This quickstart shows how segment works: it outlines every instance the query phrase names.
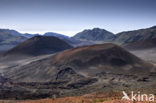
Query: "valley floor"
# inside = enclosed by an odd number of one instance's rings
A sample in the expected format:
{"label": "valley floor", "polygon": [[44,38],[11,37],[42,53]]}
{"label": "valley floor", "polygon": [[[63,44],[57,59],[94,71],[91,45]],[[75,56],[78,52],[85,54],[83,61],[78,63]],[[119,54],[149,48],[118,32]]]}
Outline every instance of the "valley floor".
{"label": "valley floor", "polygon": [[138,50],[128,51],[130,52],[138,57],[139,57],[144,60],[154,63],[156,63],[156,54],[155,50],[156,52],[156,48],[152,48],[152,49]]}

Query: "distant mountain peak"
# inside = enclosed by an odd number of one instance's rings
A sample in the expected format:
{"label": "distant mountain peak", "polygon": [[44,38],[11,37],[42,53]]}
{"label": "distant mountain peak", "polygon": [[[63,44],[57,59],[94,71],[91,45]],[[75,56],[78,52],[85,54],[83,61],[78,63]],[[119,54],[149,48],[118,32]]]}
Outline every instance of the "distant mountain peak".
{"label": "distant mountain peak", "polygon": [[0,32],[3,33],[7,33],[12,35],[13,36],[21,36],[21,34],[15,30],[9,29],[0,29]]}
{"label": "distant mountain peak", "polygon": [[98,41],[107,41],[107,40],[115,37],[116,36],[112,33],[104,29],[96,28],[92,28],[94,29],[87,29],[79,33],[78,33],[74,36],[73,37],[73,38],[83,40]]}
{"label": "distant mountain peak", "polygon": [[53,36],[61,38],[60,37],[70,38],[68,36],[61,34],[53,32],[48,32],[43,35],[45,36]]}
{"label": "distant mountain peak", "polygon": [[94,31],[99,30],[105,30],[105,31],[107,30],[103,29],[97,27],[89,30],[96,30]]}

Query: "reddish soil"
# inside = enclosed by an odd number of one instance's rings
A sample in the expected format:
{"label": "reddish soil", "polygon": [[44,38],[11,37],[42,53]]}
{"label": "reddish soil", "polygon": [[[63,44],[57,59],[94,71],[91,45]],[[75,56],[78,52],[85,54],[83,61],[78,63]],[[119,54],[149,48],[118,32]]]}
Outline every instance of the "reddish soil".
{"label": "reddish soil", "polygon": [[[125,100],[121,100],[121,96],[122,98],[121,94],[117,93],[107,94],[101,93],[103,94],[99,93],[101,94],[92,94],[76,97],[68,97],[62,98],[52,99],[48,98],[48,99],[35,100],[31,100],[20,102],[17,103],[156,103],[156,102],[134,102]],[[110,95],[112,95],[115,97],[106,97]]]}

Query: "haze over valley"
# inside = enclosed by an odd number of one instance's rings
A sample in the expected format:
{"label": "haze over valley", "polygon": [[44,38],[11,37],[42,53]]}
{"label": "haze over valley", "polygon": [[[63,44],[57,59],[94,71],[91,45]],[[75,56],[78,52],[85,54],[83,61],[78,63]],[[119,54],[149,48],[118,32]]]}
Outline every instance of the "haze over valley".
{"label": "haze over valley", "polygon": [[[151,102],[155,103],[156,98],[156,20],[155,22],[156,14],[156,2],[153,0],[105,0],[0,0],[0,10],[1,14],[0,19],[0,103],[135,103],[144,103]],[[138,97],[130,99],[125,99],[136,93],[137,93]]]}

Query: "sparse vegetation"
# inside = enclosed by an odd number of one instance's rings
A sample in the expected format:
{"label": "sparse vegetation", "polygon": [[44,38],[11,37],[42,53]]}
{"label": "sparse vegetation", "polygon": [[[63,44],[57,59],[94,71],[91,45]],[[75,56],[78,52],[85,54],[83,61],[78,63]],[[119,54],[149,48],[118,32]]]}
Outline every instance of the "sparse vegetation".
{"label": "sparse vegetation", "polygon": [[[74,97],[57,98],[56,99],[50,98],[37,100],[33,100],[17,101],[13,101],[15,100],[9,101],[2,101],[1,99],[0,103],[148,103],[146,102],[134,102],[123,100],[121,100],[121,94],[116,92],[111,92],[115,94],[115,95],[119,95],[115,97],[106,97],[109,95],[104,93],[96,94],[89,94],[84,96]],[[155,103],[156,103],[156,102],[152,102]]]}

